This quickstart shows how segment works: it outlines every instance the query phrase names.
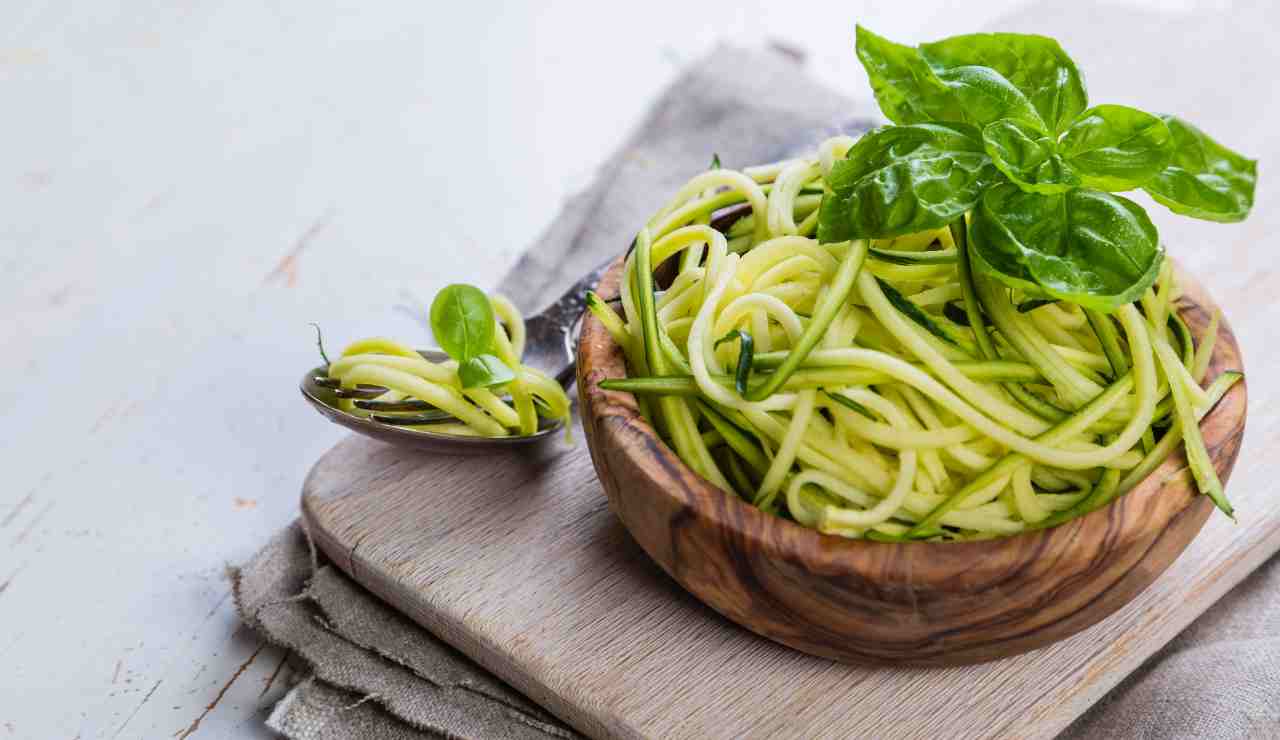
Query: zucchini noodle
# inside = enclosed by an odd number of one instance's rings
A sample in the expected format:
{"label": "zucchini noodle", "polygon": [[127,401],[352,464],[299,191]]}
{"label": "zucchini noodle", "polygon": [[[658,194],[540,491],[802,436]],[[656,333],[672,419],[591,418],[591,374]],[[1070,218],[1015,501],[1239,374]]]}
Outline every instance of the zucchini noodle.
{"label": "zucchini noodle", "polygon": [[[963,218],[949,228],[892,238],[825,244],[813,239],[821,180],[855,143],[843,135],[823,142],[814,156],[737,171],[718,169],[695,176],[647,222],[623,268],[620,314],[593,295],[587,304],[627,355],[629,378],[604,381],[603,387],[637,394],[642,412],[684,461],[719,488],[760,508],[823,532],[852,538],[947,541],[1000,537],[1062,523],[1108,503],[1128,491],[1186,440],[1197,484],[1225,510],[1229,509],[1198,434],[1198,421],[1240,376],[1236,371],[1206,379],[1219,319],[1196,341],[1176,313],[1179,285],[1166,263],[1152,291],[1108,315],[1011,288],[970,270]],[[430,381],[415,364],[391,350],[385,368]],[[707,224],[731,207],[738,217],[720,232]],[[470,399],[471,409],[486,410],[489,399]]]}
{"label": "zucchini noodle", "polygon": [[411,347],[386,338],[368,338],[351,343],[338,358],[328,364],[327,375],[343,389],[380,388],[385,391],[364,405],[343,397],[338,407],[353,415],[369,417],[404,428],[441,434],[494,437],[533,434],[539,430],[540,418],[564,422],[567,430],[571,411],[569,399],[560,384],[537,370],[520,364],[526,340],[524,318],[509,300],[497,294],[489,298],[497,320],[494,345],[498,356],[514,373],[515,379],[491,388],[462,388],[457,361],[432,362]]}

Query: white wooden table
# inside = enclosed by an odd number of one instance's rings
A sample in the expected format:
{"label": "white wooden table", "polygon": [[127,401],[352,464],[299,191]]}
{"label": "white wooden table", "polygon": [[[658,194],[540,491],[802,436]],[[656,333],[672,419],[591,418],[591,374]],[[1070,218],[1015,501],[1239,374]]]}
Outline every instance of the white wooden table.
{"label": "white wooden table", "polygon": [[[305,2],[157,3],[10,0],[0,7],[0,99],[5,103],[0,155],[0,346],[7,371],[0,393],[0,719],[0,738],[264,737],[260,719],[286,683],[281,655],[238,625],[223,567],[245,559],[295,515],[300,481],[311,463],[343,434],[303,405],[294,384],[316,358],[309,321],[322,323],[331,347],[370,333],[425,338],[414,312],[446,282],[494,283],[572,191],[582,186],[677,69],[723,38],[749,46],[777,38],[809,54],[812,74],[856,98],[870,95],[850,47],[855,18],[894,39],[919,40],[997,25],[1060,34],[1058,3],[986,2],[928,11],[913,3],[829,2],[798,9],[794,3],[680,2],[554,4]],[[1064,40],[1093,81],[1095,97],[1139,83],[1150,97],[1119,99],[1155,109],[1191,95],[1232,93],[1241,87],[1179,90],[1161,69],[1106,69],[1107,44]],[[1278,111],[1269,94],[1243,117],[1225,110],[1202,124],[1229,143],[1259,140]],[[1221,4],[1184,1],[1152,12],[1119,6],[1123,22],[1142,29],[1154,17],[1184,27],[1203,16],[1222,26]],[[1264,38],[1272,23],[1248,23],[1240,58],[1212,61],[1226,69],[1250,63],[1246,46]],[[1194,236],[1278,225],[1270,211],[1262,223],[1182,232]],[[1255,83],[1263,86],[1271,71],[1247,69]]]}

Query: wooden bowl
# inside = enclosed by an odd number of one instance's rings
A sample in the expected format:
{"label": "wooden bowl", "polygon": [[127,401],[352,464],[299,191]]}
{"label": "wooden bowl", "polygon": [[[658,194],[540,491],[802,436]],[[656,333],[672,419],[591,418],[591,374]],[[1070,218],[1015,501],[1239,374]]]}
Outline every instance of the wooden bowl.
{"label": "wooden bowl", "polygon": [[[1057,527],[994,540],[957,543],[878,543],[826,535],[761,511],[713,486],[686,466],[643,419],[631,394],[600,389],[601,380],[626,377],[624,357],[600,321],[586,314],[578,347],[578,384],[583,422],[594,465],[614,511],[646,552],[683,587],[723,615],[758,634],[807,653],[846,662],[945,666],[982,662],[1025,652],[1067,637],[1105,618],[1137,595],[1177,558],[1215,509],[1209,499],[1198,494],[1180,451],[1136,488],[1108,506]],[[1241,380],[1201,422],[1205,442],[1224,483],[1234,466],[1245,426],[1246,388]],[[1201,336],[1216,306],[1196,281],[1180,273],[1185,292],[1178,309],[1196,336]],[[1216,343],[1209,376],[1243,367],[1237,340],[1225,320]],[[621,258],[602,280],[598,293],[607,298],[617,295]]]}

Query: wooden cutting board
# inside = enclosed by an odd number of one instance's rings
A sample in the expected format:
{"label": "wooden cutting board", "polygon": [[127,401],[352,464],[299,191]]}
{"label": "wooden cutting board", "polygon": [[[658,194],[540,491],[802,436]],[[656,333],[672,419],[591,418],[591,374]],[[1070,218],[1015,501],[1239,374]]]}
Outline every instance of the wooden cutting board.
{"label": "wooden cutting board", "polygon": [[418,454],[352,436],[319,460],[304,485],[302,508],[310,530],[323,551],[353,578],[579,729],[596,737],[1041,737],[1052,737],[1280,547],[1280,508],[1262,485],[1249,485],[1252,467],[1244,457],[1229,490],[1243,518],[1238,526],[1217,515],[1168,571],[1134,601],[1093,628],[1039,651],[984,665],[947,669],[856,668],[801,654],[748,633],[696,601],[651,563],[610,512],[578,428],[573,445],[559,445],[533,456],[507,452],[486,457],[450,458]]}

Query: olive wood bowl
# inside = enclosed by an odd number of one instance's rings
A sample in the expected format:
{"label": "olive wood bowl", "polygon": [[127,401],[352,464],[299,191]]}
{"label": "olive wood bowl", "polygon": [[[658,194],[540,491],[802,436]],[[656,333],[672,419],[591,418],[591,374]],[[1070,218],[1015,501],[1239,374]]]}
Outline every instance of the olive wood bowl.
{"label": "olive wood bowl", "polygon": [[[984,662],[1033,650],[1083,630],[1118,610],[1157,578],[1187,546],[1214,510],[1211,500],[1197,493],[1181,449],[1132,491],[1103,508],[1056,527],[993,540],[952,543],[882,543],[823,534],[759,510],[712,485],[685,465],[639,413],[633,394],[600,389],[600,381],[627,376],[623,354],[602,324],[588,312],[579,338],[577,369],[582,418],[593,462],[613,510],[649,556],[688,591],[726,617],[753,632],[806,653],[852,663],[944,666]],[[1235,463],[1245,426],[1246,388],[1242,379],[1200,423],[1206,444],[1221,479],[1226,481]],[[1179,272],[1184,291],[1178,310],[1197,338],[1202,335],[1216,306],[1197,281]],[[1229,324],[1222,322],[1208,377],[1243,367],[1240,350]],[[622,259],[603,278],[597,291],[607,299],[617,295]]]}

